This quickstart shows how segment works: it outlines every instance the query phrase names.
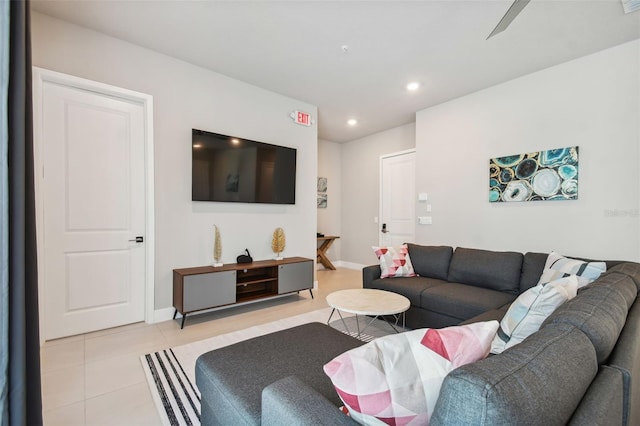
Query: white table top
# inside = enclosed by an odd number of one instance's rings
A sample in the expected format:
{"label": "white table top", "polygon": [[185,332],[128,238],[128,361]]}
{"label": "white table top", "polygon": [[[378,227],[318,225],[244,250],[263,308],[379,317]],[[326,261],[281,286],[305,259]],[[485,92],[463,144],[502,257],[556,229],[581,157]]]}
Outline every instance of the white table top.
{"label": "white table top", "polygon": [[343,312],[351,313],[359,315],[392,315],[401,313],[409,309],[410,305],[410,300],[401,295],[388,291],[373,289],[348,289],[334,292],[329,294],[326,299],[329,306]]}

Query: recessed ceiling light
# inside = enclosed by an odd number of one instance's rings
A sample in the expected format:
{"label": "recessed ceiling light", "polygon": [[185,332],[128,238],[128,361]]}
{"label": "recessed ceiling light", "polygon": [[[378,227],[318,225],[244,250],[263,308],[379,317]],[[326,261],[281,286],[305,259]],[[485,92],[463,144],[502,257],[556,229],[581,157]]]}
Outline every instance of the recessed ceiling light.
{"label": "recessed ceiling light", "polygon": [[237,145],[239,144],[239,140],[235,138],[234,138],[232,139],[231,140],[232,144]]}
{"label": "recessed ceiling light", "polygon": [[412,82],[408,84],[407,83],[406,89],[410,91],[414,91],[418,89],[420,87],[420,83],[416,82]]}
{"label": "recessed ceiling light", "polygon": [[351,126],[355,126],[357,124],[357,120],[355,119],[349,119],[347,122],[348,125]]}
{"label": "recessed ceiling light", "polygon": [[193,148],[200,148],[203,146],[199,143],[195,143],[197,144],[193,144]]}

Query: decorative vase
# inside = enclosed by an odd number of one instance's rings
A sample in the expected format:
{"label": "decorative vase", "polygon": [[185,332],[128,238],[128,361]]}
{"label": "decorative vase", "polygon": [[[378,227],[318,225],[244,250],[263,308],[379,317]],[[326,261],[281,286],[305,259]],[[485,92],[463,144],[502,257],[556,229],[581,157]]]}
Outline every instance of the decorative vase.
{"label": "decorative vase", "polygon": [[214,262],[213,267],[219,267],[224,265],[220,262],[221,258],[222,250],[220,233],[217,225],[214,225],[214,241],[213,252]]}
{"label": "decorative vase", "polygon": [[286,244],[286,240],[283,228],[277,227],[273,234],[271,246],[273,251],[276,255],[275,260],[281,260],[284,258],[280,255],[284,251]]}

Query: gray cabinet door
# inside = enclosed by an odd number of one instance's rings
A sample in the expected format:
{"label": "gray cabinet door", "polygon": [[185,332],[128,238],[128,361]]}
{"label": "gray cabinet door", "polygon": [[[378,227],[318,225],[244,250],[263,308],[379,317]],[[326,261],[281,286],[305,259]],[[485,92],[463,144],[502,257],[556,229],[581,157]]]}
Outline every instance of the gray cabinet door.
{"label": "gray cabinet door", "polygon": [[278,268],[278,294],[282,294],[301,290],[305,290],[313,288],[313,261],[302,262],[280,265]]}
{"label": "gray cabinet door", "polygon": [[189,312],[230,304],[236,302],[236,271],[225,271],[212,273],[184,276],[184,297],[183,308],[185,312]]}

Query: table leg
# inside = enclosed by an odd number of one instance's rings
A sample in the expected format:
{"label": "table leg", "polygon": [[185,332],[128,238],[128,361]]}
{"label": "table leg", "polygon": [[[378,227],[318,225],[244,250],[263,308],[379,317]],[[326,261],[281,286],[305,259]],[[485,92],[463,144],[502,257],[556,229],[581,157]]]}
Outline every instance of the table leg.
{"label": "table leg", "polygon": [[[342,316],[340,310],[337,310],[338,314],[339,315],[344,327],[346,332],[349,334],[350,334],[350,332],[343,317]],[[357,322],[357,317],[356,320]]]}
{"label": "table leg", "polygon": [[324,240],[321,245],[317,249],[317,259],[322,265],[331,270],[335,270],[335,267],[327,256],[326,253],[333,243],[335,239],[330,239],[328,240]]}
{"label": "table leg", "polygon": [[336,310],[337,309],[333,308],[329,317],[328,322],[327,320],[327,324],[328,326],[333,315]]}

